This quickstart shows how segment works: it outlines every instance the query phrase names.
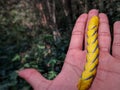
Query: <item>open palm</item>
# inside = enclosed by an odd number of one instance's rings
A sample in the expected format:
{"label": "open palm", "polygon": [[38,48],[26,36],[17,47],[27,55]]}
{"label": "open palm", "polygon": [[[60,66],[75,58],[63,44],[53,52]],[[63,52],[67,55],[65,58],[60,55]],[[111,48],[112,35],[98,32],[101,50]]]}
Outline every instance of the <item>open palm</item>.
{"label": "open palm", "polygon": [[98,67],[97,74],[90,89],[88,90],[120,90],[120,53],[119,55],[120,49],[120,21],[117,21],[114,25],[114,38],[112,48],[112,55],[110,55],[110,51],[111,39],[109,27],[108,20],[106,15],[102,13],[98,14],[98,11],[94,9],[95,10],[91,10],[88,14],[82,14],[77,20],[73,30],[70,44],[68,52],[62,69],[59,75],[53,80],[48,80],[44,78],[41,74],[34,69],[28,69],[22,70],[18,72],[19,76],[23,78],[29,83],[30,83],[34,90],[77,90],[77,84],[81,74],[83,70],[86,59],[86,50],[82,50],[83,46],[83,40],[85,37],[85,46],[83,47],[86,47],[86,35],[83,34],[87,31],[86,27],[87,26],[86,24],[89,19],[90,18],[95,15],[98,15],[100,19],[100,21],[98,33],[99,46],[100,50],[99,59],[99,63]]}

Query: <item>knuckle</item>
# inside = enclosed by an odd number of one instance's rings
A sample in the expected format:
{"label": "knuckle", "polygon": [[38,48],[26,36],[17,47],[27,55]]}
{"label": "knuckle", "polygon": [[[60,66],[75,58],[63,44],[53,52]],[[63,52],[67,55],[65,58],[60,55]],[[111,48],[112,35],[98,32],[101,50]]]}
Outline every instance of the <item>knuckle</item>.
{"label": "knuckle", "polygon": [[99,32],[99,34],[97,35],[101,36],[105,36],[110,37],[110,33],[106,32]]}
{"label": "knuckle", "polygon": [[120,42],[116,42],[112,44],[115,46],[120,46]]}
{"label": "knuckle", "polygon": [[79,30],[75,31],[74,32],[73,30],[72,35],[83,35],[83,32]]}
{"label": "knuckle", "polygon": [[120,34],[120,33],[114,33],[114,36],[119,36]]}

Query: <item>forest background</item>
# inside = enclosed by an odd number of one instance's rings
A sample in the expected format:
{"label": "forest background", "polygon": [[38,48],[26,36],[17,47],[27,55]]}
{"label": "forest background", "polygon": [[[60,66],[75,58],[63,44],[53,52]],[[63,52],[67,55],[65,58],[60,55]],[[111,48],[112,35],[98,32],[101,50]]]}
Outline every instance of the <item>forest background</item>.
{"label": "forest background", "polygon": [[81,14],[87,12],[92,9],[94,8],[99,10],[99,12],[103,12],[107,14],[108,16],[110,27],[111,33],[113,33],[113,23],[116,21],[120,20],[120,1],[118,0],[0,0],[0,90],[32,90],[31,86],[24,80],[19,77],[18,76],[15,71],[18,70],[26,68],[34,68],[38,70],[38,71],[42,73],[42,75],[48,79],[54,79],[61,69],[67,52],[70,39],[72,30],[76,20]]}

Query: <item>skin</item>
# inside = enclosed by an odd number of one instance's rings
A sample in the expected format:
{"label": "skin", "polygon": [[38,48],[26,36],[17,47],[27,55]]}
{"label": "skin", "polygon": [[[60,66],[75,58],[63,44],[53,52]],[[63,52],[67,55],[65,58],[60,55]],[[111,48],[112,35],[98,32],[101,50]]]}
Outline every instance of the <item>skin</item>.
{"label": "skin", "polygon": [[[120,47],[120,21],[116,21],[114,24],[114,37],[113,42],[111,47],[111,38],[108,19],[105,13],[98,13],[98,11],[94,9],[93,9],[87,14],[82,14],[77,20],[72,33],[71,40],[64,64],[62,69],[58,76],[53,80],[48,80],[43,77],[37,70],[33,69],[25,69],[18,72],[18,75],[23,78],[32,86],[34,90],[77,90],[77,84],[83,70],[85,62],[86,62],[86,50],[82,48],[83,46],[86,47],[86,35],[85,33],[87,29],[87,23],[92,16],[97,15],[98,15],[100,20],[98,32],[99,49],[100,49],[99,59],[99,63],[96,76],[89,90],[120,90]],[[110,53],[110,49],[112,49],[112,56]],[[85,39],[85,44],[83,44],[83,39]]]}

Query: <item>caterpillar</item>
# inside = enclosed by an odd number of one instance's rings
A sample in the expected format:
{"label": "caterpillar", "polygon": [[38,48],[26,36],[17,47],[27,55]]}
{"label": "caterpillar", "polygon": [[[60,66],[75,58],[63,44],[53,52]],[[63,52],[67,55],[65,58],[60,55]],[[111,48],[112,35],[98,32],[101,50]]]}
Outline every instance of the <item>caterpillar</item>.
{"label": "caterpillar", "polygon": [[87,51],[86,58],[86,62],[84,67],[84,71],[83,71],[80,79],[79,79],[77,87],[78,87],[78,90],[88,90],[90,87],[96,74],[98,63],[99,48],[98,47],[98,36],[97,29],[98,31],[99,20],[98,16],[94,16],[89,20],[88,25],[87,29],[88,27],[87,34],[87,48],[86,46]]}

